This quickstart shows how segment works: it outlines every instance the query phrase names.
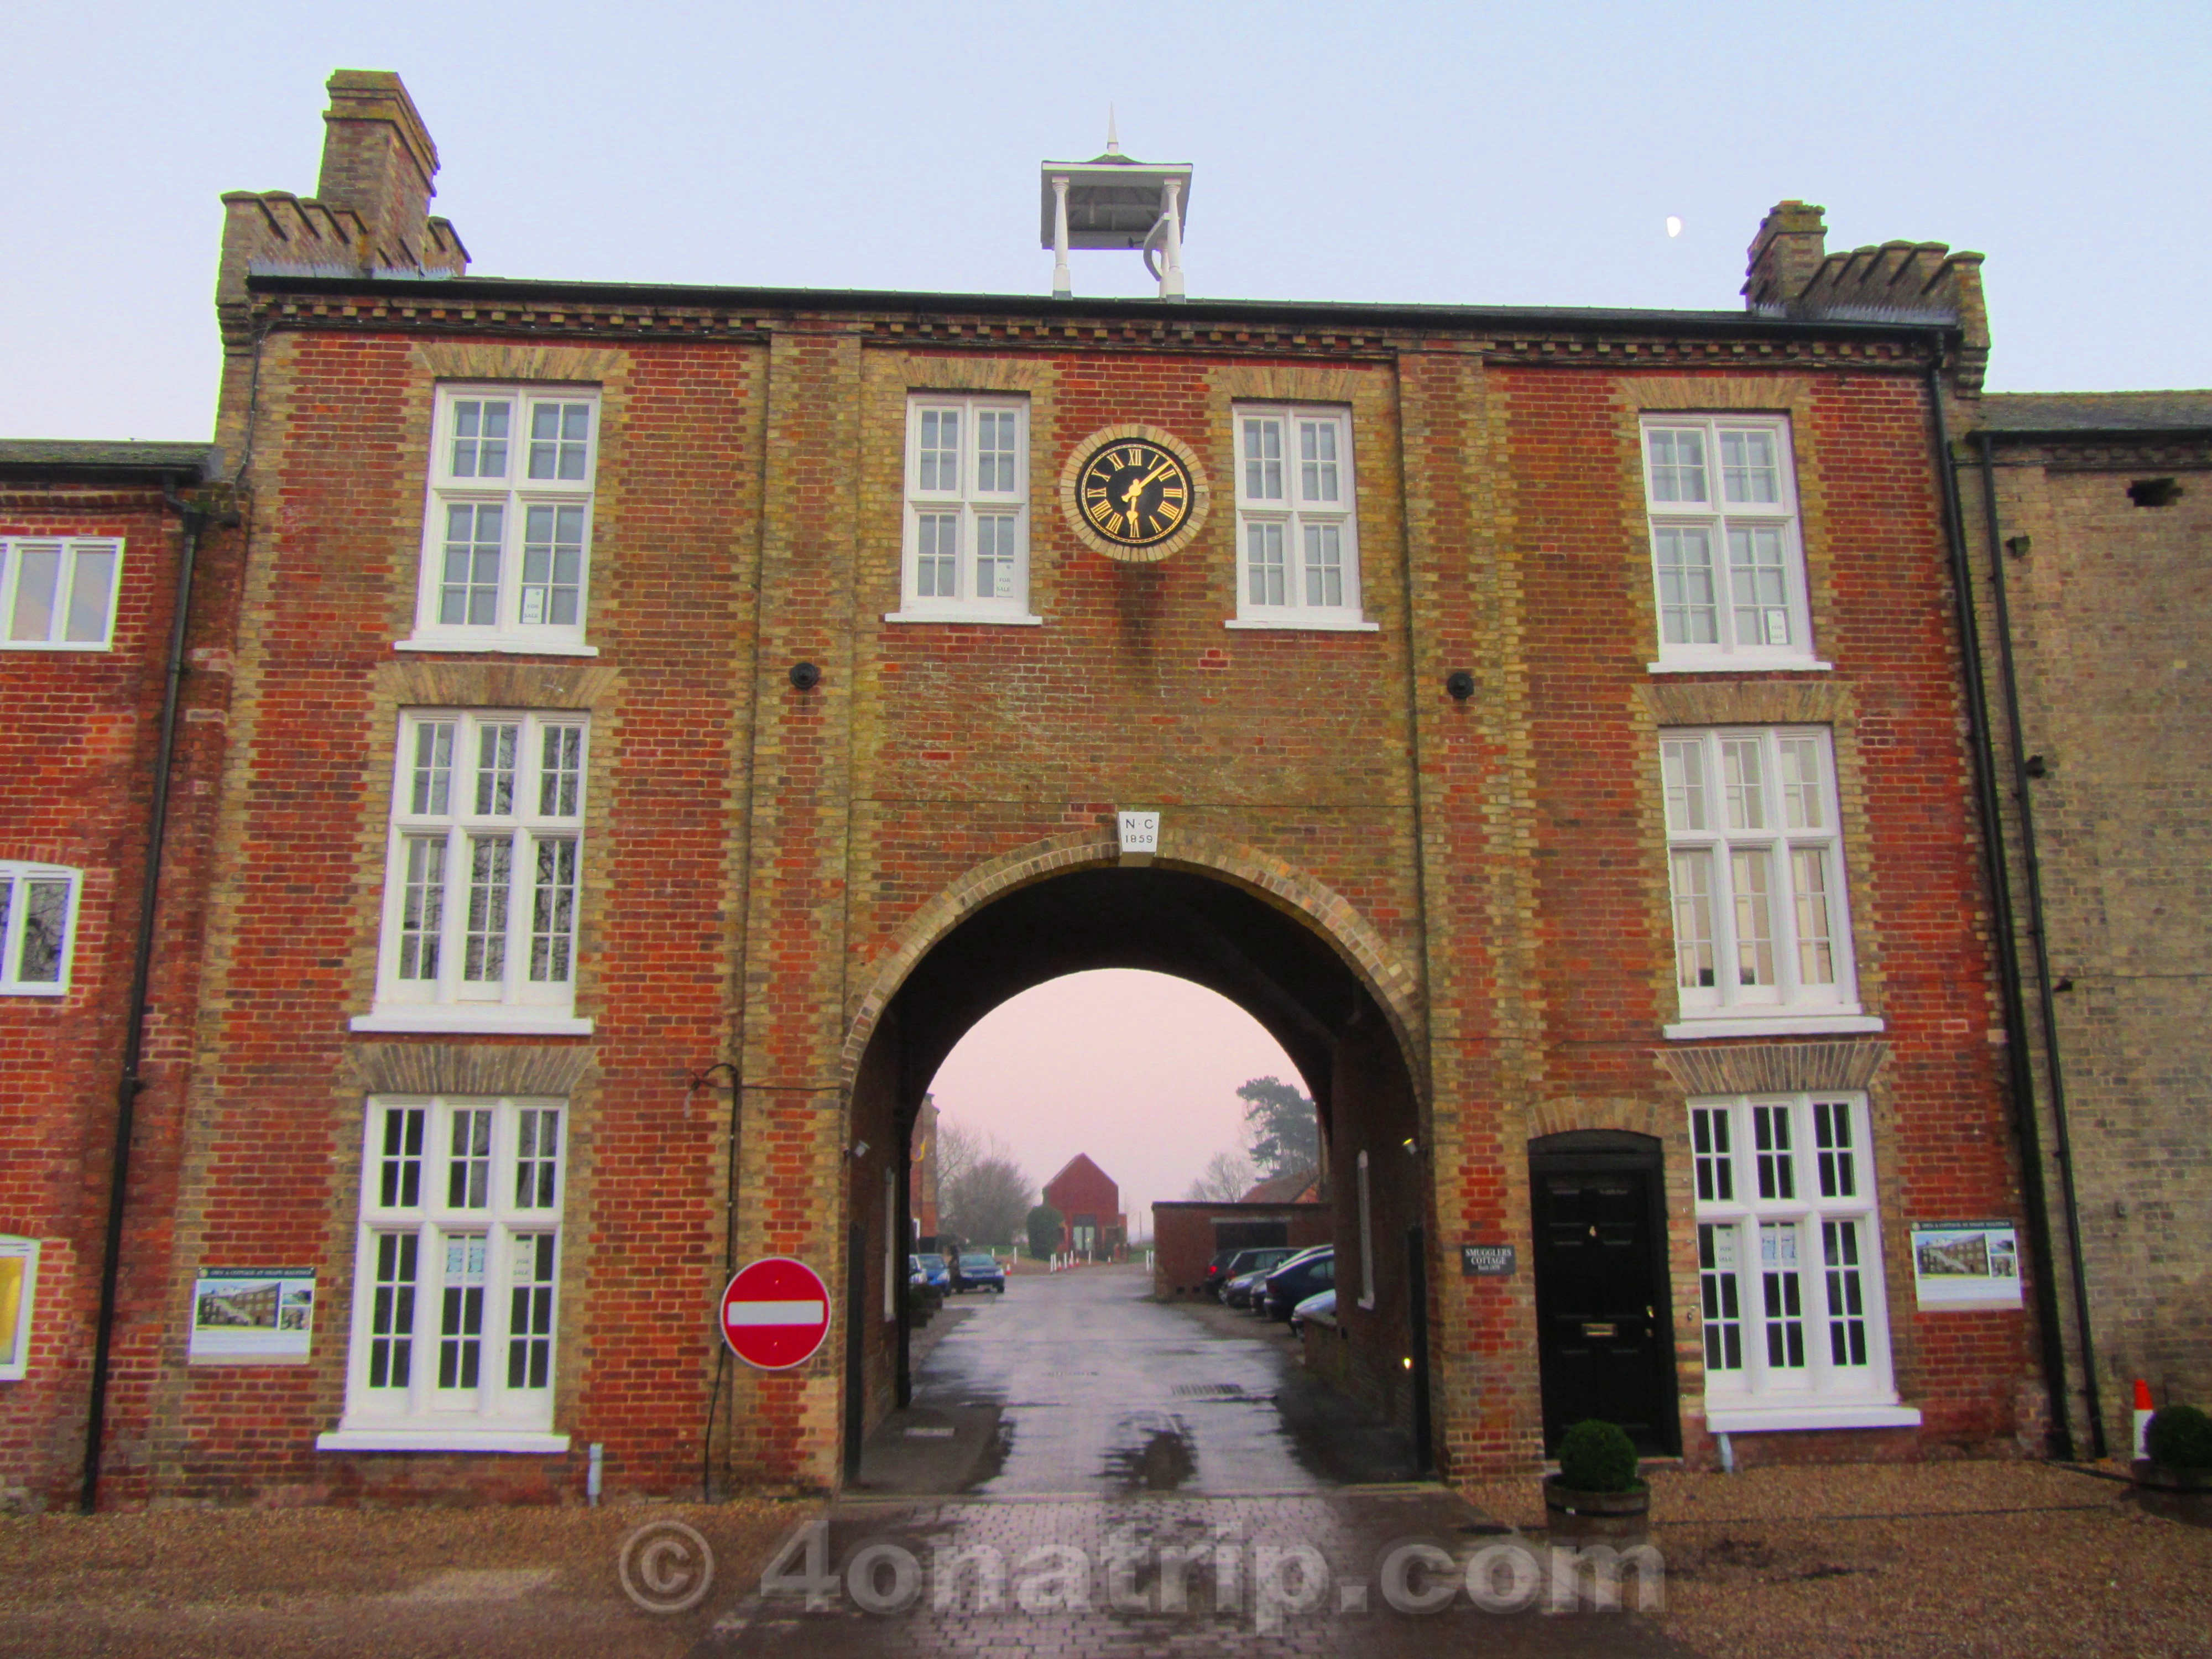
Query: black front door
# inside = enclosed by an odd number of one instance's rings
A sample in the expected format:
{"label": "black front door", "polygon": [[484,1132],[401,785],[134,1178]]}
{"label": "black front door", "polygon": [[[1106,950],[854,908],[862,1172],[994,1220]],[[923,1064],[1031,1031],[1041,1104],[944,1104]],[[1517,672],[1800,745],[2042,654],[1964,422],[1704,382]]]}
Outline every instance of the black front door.
{"label": "black front door", "polygon": [[1552,1136],[1531,1145],[1531,1170],[1535,1283],[1546,1445],[1554,1450],[1566,1427],[1588,1418],[1621,1425],[1647,1454],[1674,1454],[1680,1447],[1665,1247],[1664,1203],[1657,1142],[1641,1136],[1591,1132]]}

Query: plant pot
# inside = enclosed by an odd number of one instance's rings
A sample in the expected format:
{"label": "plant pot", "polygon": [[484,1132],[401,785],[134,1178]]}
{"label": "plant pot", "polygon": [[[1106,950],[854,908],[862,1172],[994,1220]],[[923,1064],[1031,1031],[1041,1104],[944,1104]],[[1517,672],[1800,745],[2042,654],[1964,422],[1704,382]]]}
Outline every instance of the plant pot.
{"label": "plant pot", "polygon": [[2132,1465],[2135,1496],[2140,1506],[2149,1513],[2199,1526],[2212,1527],[2212,1471],[2176,1469],[2146,1459],[2137,1459]]}
{"label": "plant pot", "polygon": [[1554,1541],[1603,1543],[1622,1546],[1641,1543],[1648,1540],[1650,1491],[1645,1486],[1626,1492],[1583,1492],[1564,1486],[1562,1476],[1552,1475],[1543,1480],[1548,1534]]}

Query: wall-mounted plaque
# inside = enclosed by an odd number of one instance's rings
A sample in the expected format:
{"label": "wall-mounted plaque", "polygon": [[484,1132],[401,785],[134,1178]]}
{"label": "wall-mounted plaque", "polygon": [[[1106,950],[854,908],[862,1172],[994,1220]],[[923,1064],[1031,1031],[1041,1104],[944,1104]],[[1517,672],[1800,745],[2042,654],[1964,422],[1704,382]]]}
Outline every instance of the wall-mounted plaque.
{"label": "wall-mounted plaque", "polygon": [[314,1299],[314,1272],[307,1268],[203,1268],[197,1276],[188,1357],[192,1363],[264,1364],[301,1363],[309,1359]]}
{"label": "wall-mounted plaque", "polygon": [[1516,1249],[1511,1244],[1483,1244],[1464,1243],[1460,1247],[1463,1275],[1472,1277],[1510,1277],[1516,1272]]}
{"label": "wall-mounted plaque", "polygon": [[1911,1231],[1917,1304],[1923,1309],[2014,1308],[2022,1304],[2015,1230],[2012,1223],[1998,1221],[1914,1223]]}

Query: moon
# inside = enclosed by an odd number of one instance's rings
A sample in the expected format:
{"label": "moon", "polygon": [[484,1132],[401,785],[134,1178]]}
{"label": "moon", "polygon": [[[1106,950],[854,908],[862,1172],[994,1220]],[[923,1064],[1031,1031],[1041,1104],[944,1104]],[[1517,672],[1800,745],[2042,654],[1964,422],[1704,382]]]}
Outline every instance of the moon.
{"label": "moon", "polygon": [[1684,221],[1679,216],[1668,216],[1665,221],[1666,233],[1670,239],[1678,238],[1681,233],[1684,227]]}

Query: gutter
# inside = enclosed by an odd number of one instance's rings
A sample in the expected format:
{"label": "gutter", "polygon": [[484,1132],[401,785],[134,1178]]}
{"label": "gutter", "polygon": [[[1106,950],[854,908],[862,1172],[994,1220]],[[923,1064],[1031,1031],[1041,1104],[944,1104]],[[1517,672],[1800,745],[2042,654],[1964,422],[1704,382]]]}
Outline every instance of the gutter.
{"label": "gutter", "polygon": [[[1990,724],[1979,629],[1954,459],[1944,410],[1941,359],[1927,371],[1927,384],[1962,653],[1962,677],[1976,802],[1984,827],[1984,876],[1989,884],[2006,1039],[2007,1071],[2023,1167],[2023,1192],[2042,1364],[2059,1458],[2070,1461],[2075,1455],[2066,1386],[2065,1358],[2035,1097],[2027,1054],[2027,1018],[2019,967],[2016,921],[2003,851],[2003,827],[1996,781],[1996,762]],[[1992,561],[2002,556],[1992,544]]]}
{"label": "gutter", "polygon": [[2061,1052],[2057,1030],[2041,875],[2020,706],[2001,532],[1998,520],[1991,434],[1978,432],[2001,681],[2008,723],[2014,793],[2017,804],[2028,911],[2028,931],[2033,943],[2039,1012],[2053,1119],[2053,1146],[2066,1221],[2071,1280],[2084,1374],[2085,1409],[2088,1416],[2093,1457],[2102,1459],[2107,1451],[2089,1301]]}
{"label": "gutter", "polygon": [[91,1515],[96,1507],[117,1304],[136,1099],[146,1084],[142,1073],[146,1017],[161,867],[164,854],[179,697],[198,541],[209,515],[205,508],[185,501],[163,478],[163,501],[181,516],[181,539],[153,785],[124,1053],[118,1085],[80,1499],[81,1512]]}

